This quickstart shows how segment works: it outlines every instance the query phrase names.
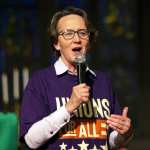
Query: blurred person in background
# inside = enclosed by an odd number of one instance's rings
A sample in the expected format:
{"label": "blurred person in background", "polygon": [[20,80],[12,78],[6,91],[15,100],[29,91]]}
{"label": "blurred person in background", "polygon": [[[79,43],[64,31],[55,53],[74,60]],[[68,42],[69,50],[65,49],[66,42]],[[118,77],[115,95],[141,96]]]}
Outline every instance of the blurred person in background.
{"label": "blurred person in background", "polygon": [[92,71],[86,63],[85,80],[83,83],[79,83],[77,66],[77,62],[84,60],[90,48],[90,44],[94,41],[97,32],[93,28],[88,20],[86,12],[78,8],[70,7],[63,10],[56,12],[53,17],[49,28],[50,36],[52,44],[58,57],[55,63],[45,69],[35,72],[30,79],[24,92],[23,101],[21,109],[20,140],[26,144],[28,149],[67,150],[104,150],[122,147],[128,144],[132,136],[132,127],[131,120],[128,116],[128,107],[124,107],[122,111],[114,94],[111,83],[105,73],[98,71]]}

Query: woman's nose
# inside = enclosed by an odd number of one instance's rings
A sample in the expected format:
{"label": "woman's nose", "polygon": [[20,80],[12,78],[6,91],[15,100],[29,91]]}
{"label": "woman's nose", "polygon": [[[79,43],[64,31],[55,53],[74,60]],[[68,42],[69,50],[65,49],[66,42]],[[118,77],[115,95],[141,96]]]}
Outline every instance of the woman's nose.
{"label": "woman's nose", "polygon": [[73,40],[77,42],[81,41],[80,40],[80,38],[78,34],[79,33],[75,33]]}

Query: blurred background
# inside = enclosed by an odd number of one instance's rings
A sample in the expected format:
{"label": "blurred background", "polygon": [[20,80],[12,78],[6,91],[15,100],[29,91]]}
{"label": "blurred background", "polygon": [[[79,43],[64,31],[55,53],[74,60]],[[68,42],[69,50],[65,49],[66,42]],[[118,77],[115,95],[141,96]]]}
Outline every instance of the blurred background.
{"label": "blurred background", "polygon": [[150,150],[150,117],[147,116],[150,114],[150,63],[150,44],[149,40],[150,30],[150,19],[149,15],[150,5],[150,0],[69,0],[0,0],[0,113],[0,150],[10,150],[21,149],[21,146],[18,140],[19,126],[19,118],[20,106],[22,99],[22,94],[25,87],[32,72],[38,69],[49,66],[54,60],[54,56],[50,46],[49,38],[47,30],[52,15],[58,10],[67,6],[74,6],[82,8],[86,10],[92,23],[99,32],[99,37],[97,43],[91,49],[90,55],[88,58],[88,62],[91,67],[95,69],[100,69],[106,71],[112,79],[121,106],[129,106],[129,116],[132,118],[135,131],[134,137],[127,150]]}

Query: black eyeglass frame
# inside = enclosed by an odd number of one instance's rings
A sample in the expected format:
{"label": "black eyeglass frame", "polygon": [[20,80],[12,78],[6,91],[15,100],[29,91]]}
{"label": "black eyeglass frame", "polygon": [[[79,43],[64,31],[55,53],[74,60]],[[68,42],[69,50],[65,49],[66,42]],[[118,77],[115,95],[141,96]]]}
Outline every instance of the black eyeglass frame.
{"label": "black eyeglass frame", "polygon": [[[63,36],[64,39],[68,40],[73,39],[76,33],[77,33],[78,37],[82,39],[88,39],[90,35],[90,32],[86,29],[80,29],[76,31],[71,29],[68,30],[59,32],[58,35],[59,37],[59,35]],[[67,38],[67,33],[72,33],[72,36],[71,34],[69,38],[69,34]],[[83,32],[85,34],[83,37]]]}

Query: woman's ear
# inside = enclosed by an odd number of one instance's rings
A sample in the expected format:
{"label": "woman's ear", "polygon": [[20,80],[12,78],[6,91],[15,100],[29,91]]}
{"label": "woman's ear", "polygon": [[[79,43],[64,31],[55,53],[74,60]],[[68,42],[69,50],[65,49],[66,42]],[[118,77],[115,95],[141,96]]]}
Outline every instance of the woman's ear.
{"label": "woman's ear", "polygon": [[54,44],[53,43],[54,48],[59,51],[60,50],[60,46],[58,42]]}

